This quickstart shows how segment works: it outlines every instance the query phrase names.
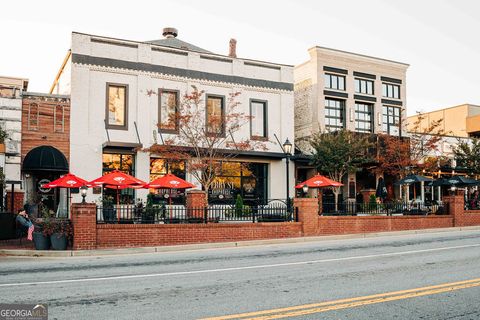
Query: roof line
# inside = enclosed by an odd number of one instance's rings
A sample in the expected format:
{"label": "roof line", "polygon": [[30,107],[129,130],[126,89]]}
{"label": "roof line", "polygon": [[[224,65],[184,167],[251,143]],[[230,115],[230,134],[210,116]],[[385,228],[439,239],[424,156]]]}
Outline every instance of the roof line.
{"label": "roof line", "polygon": [[33,96],[46,97],[61,98],[70,99],[70,95],[51,94],[47,93],[31,92],[30,92],[25,92],[24,91],[23,96]]}
{"label": "roof line", "polygon": [[236,59],[245,61],[249,61],[262,63],[280,66],[290,67],[294,67],[294,65],[284,64],[266,61],[253,59],[243,58],[233,58],[229,56],[210,52],[205,52],[193,50],[187,50],[179,48],[172,48],[172,47],[155,44],[147,41],[139,41],[123,39],[104,36],[98,35],[89,34],[80,32],[72,31],[72,34],[77,34],[96,37],[113,40],[123,41],[131,43],[140,44],[146,44],[152,46],[165,48],[179,50],[179,51],[194,52],[202,54],[209,54],[214,56],[230,58],[231,59]]}
{"label": "roof line", "polygon": [[401,62],[373,56],[357,53],[352,52],[338,49],[331,48],[319,46],[315,46],[310,48],[307,50],[316,49],[324,49],[338,52],[343,53],[350,54],[363,57],[374,59],[402,65],[409,67],[411,65],[406,63]]}
{"label": "roof line", "polygon": [[464,104],[461,104],[449,107],[439,109],[426,112],[417,112],[417,114],[409,116],[407,116],[407,118],[418,117],[420,113],[420,115],[424,115],[436,112],[438,112],[442,111],[466,106],[467,107],[471,106],[476,107],[480,107],[480,105],[471,104],[467,103],[462,103]]}

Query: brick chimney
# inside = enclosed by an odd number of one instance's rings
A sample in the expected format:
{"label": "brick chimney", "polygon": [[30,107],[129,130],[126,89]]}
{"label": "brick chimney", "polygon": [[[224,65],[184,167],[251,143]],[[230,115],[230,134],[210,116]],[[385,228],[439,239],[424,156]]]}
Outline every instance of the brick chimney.
{"label": "brick chimney", "polygon": [[233,38],[229,40],[229,52],[228,56],[233,58],[237,58],[236,49],[237,40]]}

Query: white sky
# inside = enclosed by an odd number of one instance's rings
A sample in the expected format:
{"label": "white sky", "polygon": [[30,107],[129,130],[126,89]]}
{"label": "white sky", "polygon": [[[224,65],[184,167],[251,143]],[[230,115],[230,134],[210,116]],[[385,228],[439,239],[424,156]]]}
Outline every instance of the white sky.
{"label": "white sky", "polygon": [[219,0],[95,1],[22,0],[2,3],[0,17],[1,42],[0,47],[0,75],[30,78],[29,91],[47,92],[70,45],[71,32],[75,31],[138,41],[161,39],[162,28],[168,26],[179,28],[179,38],[215,53],[227,54],[229,38],[237,38],[237,53],[239,57],[296,65],[308,59],[307,49],[316,45],[339,49],[409,63],[410,67],[407,72],[407,106],[409,115],[419,111],[427,111],[465,103],[480,104],[480,43],[478,39],[480,0],[350,0],[346,1],[320,0],[247,0],[235,1]]}

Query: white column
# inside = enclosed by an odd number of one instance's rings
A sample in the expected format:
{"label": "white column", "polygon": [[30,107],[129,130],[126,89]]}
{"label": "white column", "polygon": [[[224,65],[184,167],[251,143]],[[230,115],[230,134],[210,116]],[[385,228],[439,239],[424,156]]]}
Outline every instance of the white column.
{"label": "white column", "polygon": [[425,201],[425,194],[424,185],[424,181],[422,181],[420,182],[421,190],[421,202],[424,203]]}
{"label": "white column", "polygon": [[441,186],[439,186],[437,187],[438,197],[438,201],[441,201],[442,200],[441,195]]}

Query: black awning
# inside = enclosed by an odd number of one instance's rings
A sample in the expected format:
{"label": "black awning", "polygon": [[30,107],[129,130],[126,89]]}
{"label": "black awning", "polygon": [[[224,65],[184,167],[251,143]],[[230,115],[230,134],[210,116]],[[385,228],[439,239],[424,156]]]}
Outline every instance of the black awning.
{"label": "black awning", "polygon": [[23,160],[22,169],[24,172],[45,171],[68,172],[69,168],[68,162],[66,158],[62,152],[55,148],[51,146],[39,146],[29,151]]}

